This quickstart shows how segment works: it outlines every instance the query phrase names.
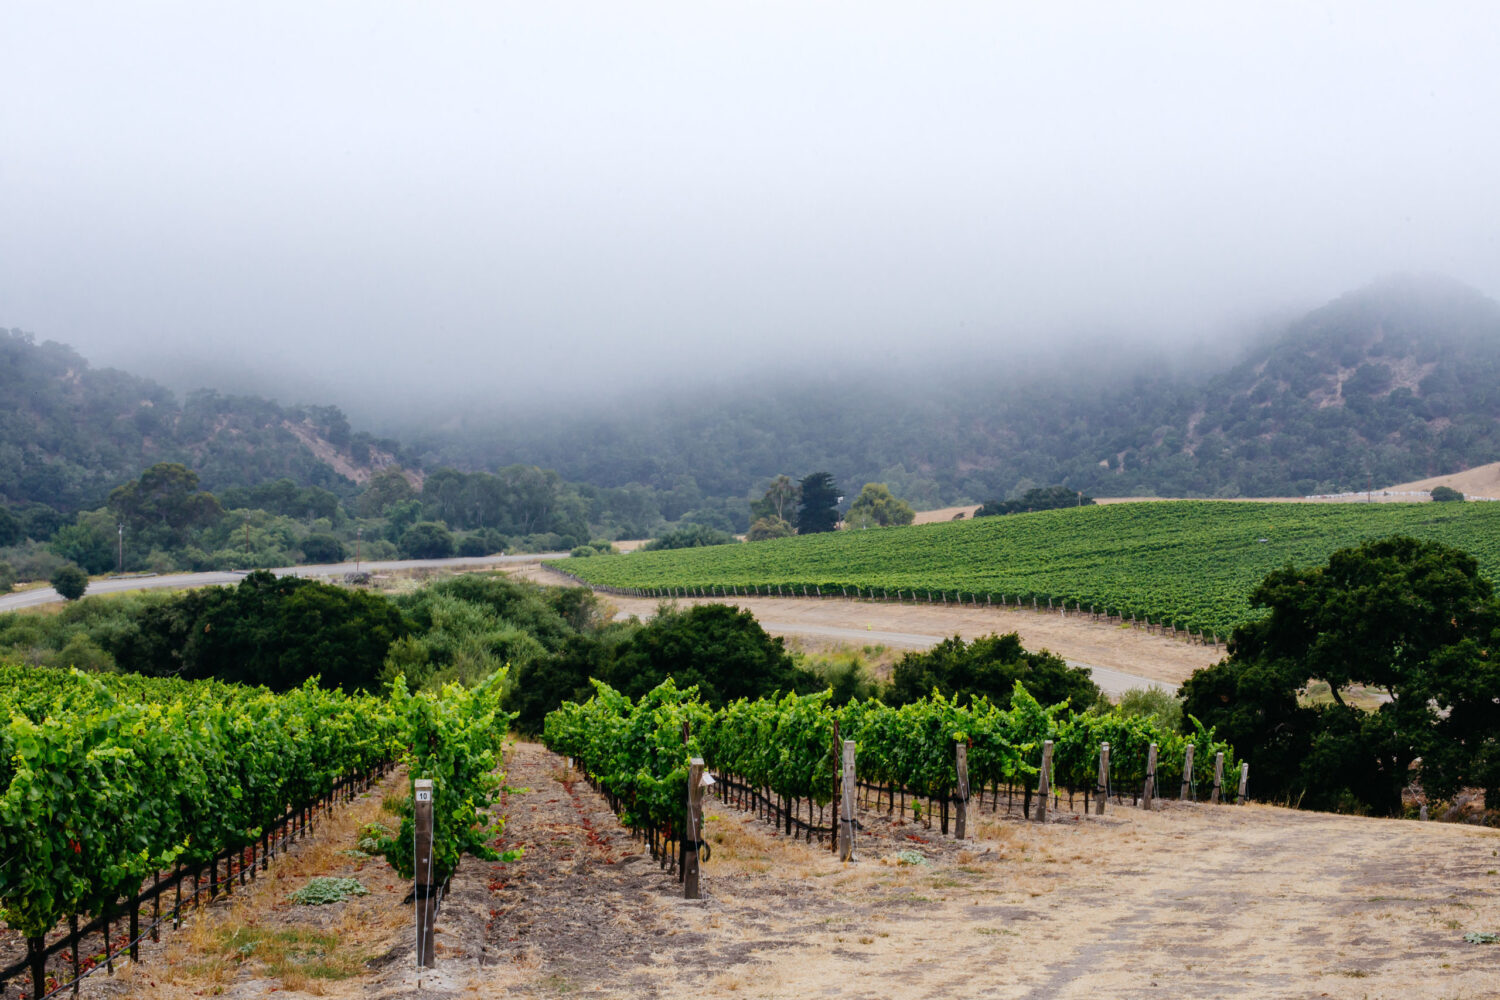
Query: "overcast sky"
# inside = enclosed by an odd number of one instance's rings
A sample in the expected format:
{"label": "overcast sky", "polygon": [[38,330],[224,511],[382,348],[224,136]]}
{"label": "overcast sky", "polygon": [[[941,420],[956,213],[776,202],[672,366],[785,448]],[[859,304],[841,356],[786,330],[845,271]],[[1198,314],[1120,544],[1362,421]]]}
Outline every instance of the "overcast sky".
{"label": "overcast sky", "polygon": [[349,378],[437,395],[449,387],[620,380],[639,372],[891,356],[1059,343],[1102,332],[1197,348],[1266,310],[1320,302],[1391,270],[1438,271],[1500,295],[1500,14],[1492,3],[921,3],[716,2],[172,3],[5,0],[0,14],[0,323],[73,344],[94,360],[150,374],[161,359],[287,375],[342,392]]}

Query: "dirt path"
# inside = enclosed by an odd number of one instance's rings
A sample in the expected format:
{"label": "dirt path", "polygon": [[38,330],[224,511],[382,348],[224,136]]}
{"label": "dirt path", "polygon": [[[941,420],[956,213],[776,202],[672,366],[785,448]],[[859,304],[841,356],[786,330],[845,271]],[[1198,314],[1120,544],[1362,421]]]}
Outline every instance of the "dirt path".
{"label": "dirt path", "polygon": [[[1138,678],[1176,687],[1195,670],[1215,663],[1224,656],[1222,649],[1189,644],[1131,628],[1095,623],[1083,618],[1011,608],[905,605],[833,598],[801,599],[740,597],[712,599],[749,609],[771,635],[815,636],[858,645],[875,644],[904,649],[924,649],[955,633],[968,640],[993,633],[1018,632],[1027,649],[1048,649],[1069,661],[1107,669],[1128,678],[1111,685],[1117,688],[1139,686]],[[576,582],[535,563],[513,569],[516,575],[549,585],[576,586]],[[655,614],[658,600],[609,595],[605,598],[622,612],[645,617]],[[707,603],[708,599],[681,599],[680,604]]]}
{"label": "dirt path", "polygon": [[[853,864],[840,864],[823,845],[794,841],[722,800],[707,803],[705,834],[714,851],[703,873],[704,900],[684,901],[676,877],[662,870],[563,761],[535,744],[520,743],[509,755],[507,816],[502,846],[526,851],[516,863],[463,861],[439,915],[438,968],[418,975],[411,967],[410,906],[382,863],[350,858],[346,843],[379,806],[376,801],[327,827],[287,871],[270,873],[223,912],[201,922],[139,968],[88,985],[92,997],[319,996],[423,1000],[464,997],[641,997],[687,1000],[704,996],[1040,1000],[1160,998],[1492,998],[1500,995],[1500,945],[1467,945],[1464,933],[1500,931],[1500,832],[1481,828],[1304,813],[1264,806],[1191,806],[1169,803],[1149,814],[1113,802],[1104,817],[1082,816],[1062,802],[1045,825],[976,809],[974,838],[964,843],[867,805]],[[273,974],[262,951],[235,948],[244,933],[265,941],[297,933],[294,961],[307,961],[318,932],[338,935],[326,958],[362,970],[328,981],[304,966],[296,983]],[[310,874],[333,871],[363,877],[373,895],[307,912],[285,905],[284,894]]]}
{"label": "dirt path", "polygon": [[525,845],[526,857],[512,865],[463,864],[441,921],[445,968],[422,995],[637,997],[687,998],[708,995],[868,998],[996,997],[1006,1000],[1161,997],[1494,997],[1500,994],[1500,946],[1466,945],[1464,932],[1500,930],[1500,833],[1477,828],[1313,814],[1261,807],[1168,806],[1151,814],[1113,805],[1103,819],[1063,810],[1047,825],[980,817],[977,839],[961,844],[910,822],[891,823],[869,809],[854,865],[841,865],[824,848],[779,837],[764,823],[716,800],[708,806],[707,835],[715,852],[704,868],[705,900],[683,901],[677,881],[643,854],[585,783],[569,780],[560,760],[536,745],[520,744],[511,758],[509,782],[531,790],[510,798],[506,843]]}

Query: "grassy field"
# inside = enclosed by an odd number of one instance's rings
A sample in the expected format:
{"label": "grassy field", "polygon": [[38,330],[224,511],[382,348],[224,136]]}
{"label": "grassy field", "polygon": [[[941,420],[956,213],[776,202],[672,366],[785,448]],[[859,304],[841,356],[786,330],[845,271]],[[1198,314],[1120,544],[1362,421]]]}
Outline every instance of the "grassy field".
{"label": "grassy field", "polygon": [[799,593],[887,598],[950,600],[1068,602],[1113,613],[1168,621],[1177,627],[1225,634],[1255,614],[1248,604],[1249,591],[1271,570],[1288,564],[1317,565],[1335,550],[1393,534],[1406,534],[1455,546],[1475,555],[1486,578],[1500,580],[1500,504],[1324,504],[1181,501],[1108,505],[858,532],[842,532],[746,544],[576,559],[551,564],[593,584],[665,594],[674,589],[725,588],[734,593]]}

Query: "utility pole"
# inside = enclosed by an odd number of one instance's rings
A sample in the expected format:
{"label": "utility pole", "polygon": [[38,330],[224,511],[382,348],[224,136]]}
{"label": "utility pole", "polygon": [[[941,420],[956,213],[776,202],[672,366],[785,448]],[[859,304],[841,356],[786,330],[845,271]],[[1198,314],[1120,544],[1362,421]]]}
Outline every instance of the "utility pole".
{"label": "utility pole", "polygon": [[117,523],[118,541],[118,552],[117,575],[123,575],[123,522]]}

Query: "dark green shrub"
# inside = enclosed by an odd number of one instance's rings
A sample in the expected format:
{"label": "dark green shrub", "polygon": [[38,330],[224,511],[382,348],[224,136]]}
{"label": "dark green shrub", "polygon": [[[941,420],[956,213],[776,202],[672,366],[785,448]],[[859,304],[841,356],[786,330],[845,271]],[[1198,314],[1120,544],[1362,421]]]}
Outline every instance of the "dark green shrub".
{"label": "dark green shrub", "polygon": [[82,597],[86,591],[89,583],[88,575],[76,565],[69,564],[60,568],[53,573],[50,581],[53,587],[65,600],[72,601]]}

